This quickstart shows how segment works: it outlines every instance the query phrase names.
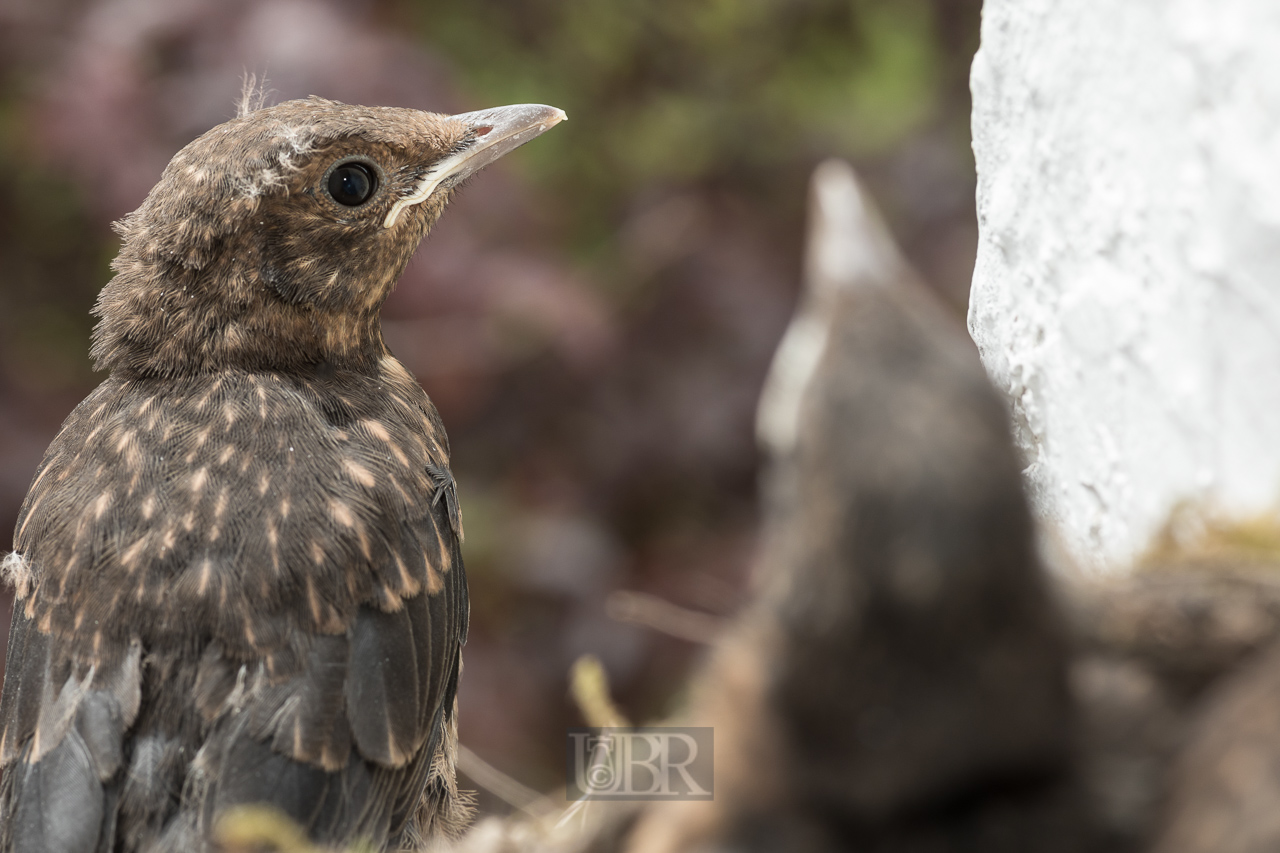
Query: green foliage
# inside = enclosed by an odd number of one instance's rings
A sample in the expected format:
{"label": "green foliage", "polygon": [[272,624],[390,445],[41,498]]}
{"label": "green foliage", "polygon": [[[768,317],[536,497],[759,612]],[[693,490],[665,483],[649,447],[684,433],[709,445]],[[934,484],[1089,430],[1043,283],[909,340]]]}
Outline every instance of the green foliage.
{"label": "green foliage", "polygon": [[569,195],[571,226],[587,248],[606,239],[619,202],[644,187],[700,181],[743,181],[769,193],[782,183],[796,187],[813,160],[828,155],[869,156],[885,152],[932,117],[942,84],[934,6],[924,0],[582,0],[576,2],[479,0],[465,4],[418,0],[411,5],[421,39],[450,56],[476,102],[547,102],[565,108],[570,118],[553,145],[531,146],[521,159],[534,177]]}

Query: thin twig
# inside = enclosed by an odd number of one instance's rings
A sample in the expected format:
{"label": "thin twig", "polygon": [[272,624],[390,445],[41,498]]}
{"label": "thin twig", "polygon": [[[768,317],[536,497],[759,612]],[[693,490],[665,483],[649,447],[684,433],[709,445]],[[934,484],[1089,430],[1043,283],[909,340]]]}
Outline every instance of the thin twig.
{"label": "thin twig", "polygon": [[656,596],[642,592],[621,590],[610,593],[605,606],[607,615],[618,621],[645,626],[663,633],[689,642],[706,644],[712,642],[720,632],[724,623],[717,617],[684,608]]}
{"label": "thin twig", "polygon": [[542,794],[526,786],[480,758],[476,753],[464,745],[459,744],[457,768],[479,787],[492,794],[510,806],[536,818],[540,818],[547,812],[549,805]]}

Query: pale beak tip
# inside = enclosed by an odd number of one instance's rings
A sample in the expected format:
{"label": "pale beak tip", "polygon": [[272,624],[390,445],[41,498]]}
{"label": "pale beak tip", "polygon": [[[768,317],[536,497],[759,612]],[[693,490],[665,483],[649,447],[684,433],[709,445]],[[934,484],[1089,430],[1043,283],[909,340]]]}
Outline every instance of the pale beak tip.
{"label": "pale beak tip", "polygon": [[567,121],[567,115],[564,110],[548,106],[544,106],[539,108],[544,111],[542,117],[537,126],[540,133],[545,131],[562,122]]}

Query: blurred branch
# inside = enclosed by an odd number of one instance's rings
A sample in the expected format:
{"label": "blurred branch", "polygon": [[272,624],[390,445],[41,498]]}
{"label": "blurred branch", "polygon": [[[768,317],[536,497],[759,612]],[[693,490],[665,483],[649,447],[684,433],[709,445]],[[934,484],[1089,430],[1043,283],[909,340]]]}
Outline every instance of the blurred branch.
{"label": "blurred branch", "polygon": [[724,623],[716,617],[681,607],[654,595],[634,591],[618,590],[608,596],[605,606],[606,613],[609,617],[618,621],[650,628],[664,634],[693,643],[711,643],[723,628]]}
{"label": "blurred branch", "polygon": [[479,787],[495,796],[513,808],[535,818],[543,816],[551,807],[546,798],[538,792],[526,786],[482,759],[472,750],[464,745],[459,745],[457,769]]}

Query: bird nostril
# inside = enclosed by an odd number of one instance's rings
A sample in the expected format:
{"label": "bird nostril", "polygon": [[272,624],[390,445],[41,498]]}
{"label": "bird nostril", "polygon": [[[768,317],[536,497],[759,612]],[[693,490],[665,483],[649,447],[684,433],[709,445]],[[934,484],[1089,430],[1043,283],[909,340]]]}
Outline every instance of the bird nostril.
{"label": "bird nostril", "polygon": [[482,126],[474,129],[473,134],[478,137],[484,136],[491,132],[494,128],[491,126]]}

